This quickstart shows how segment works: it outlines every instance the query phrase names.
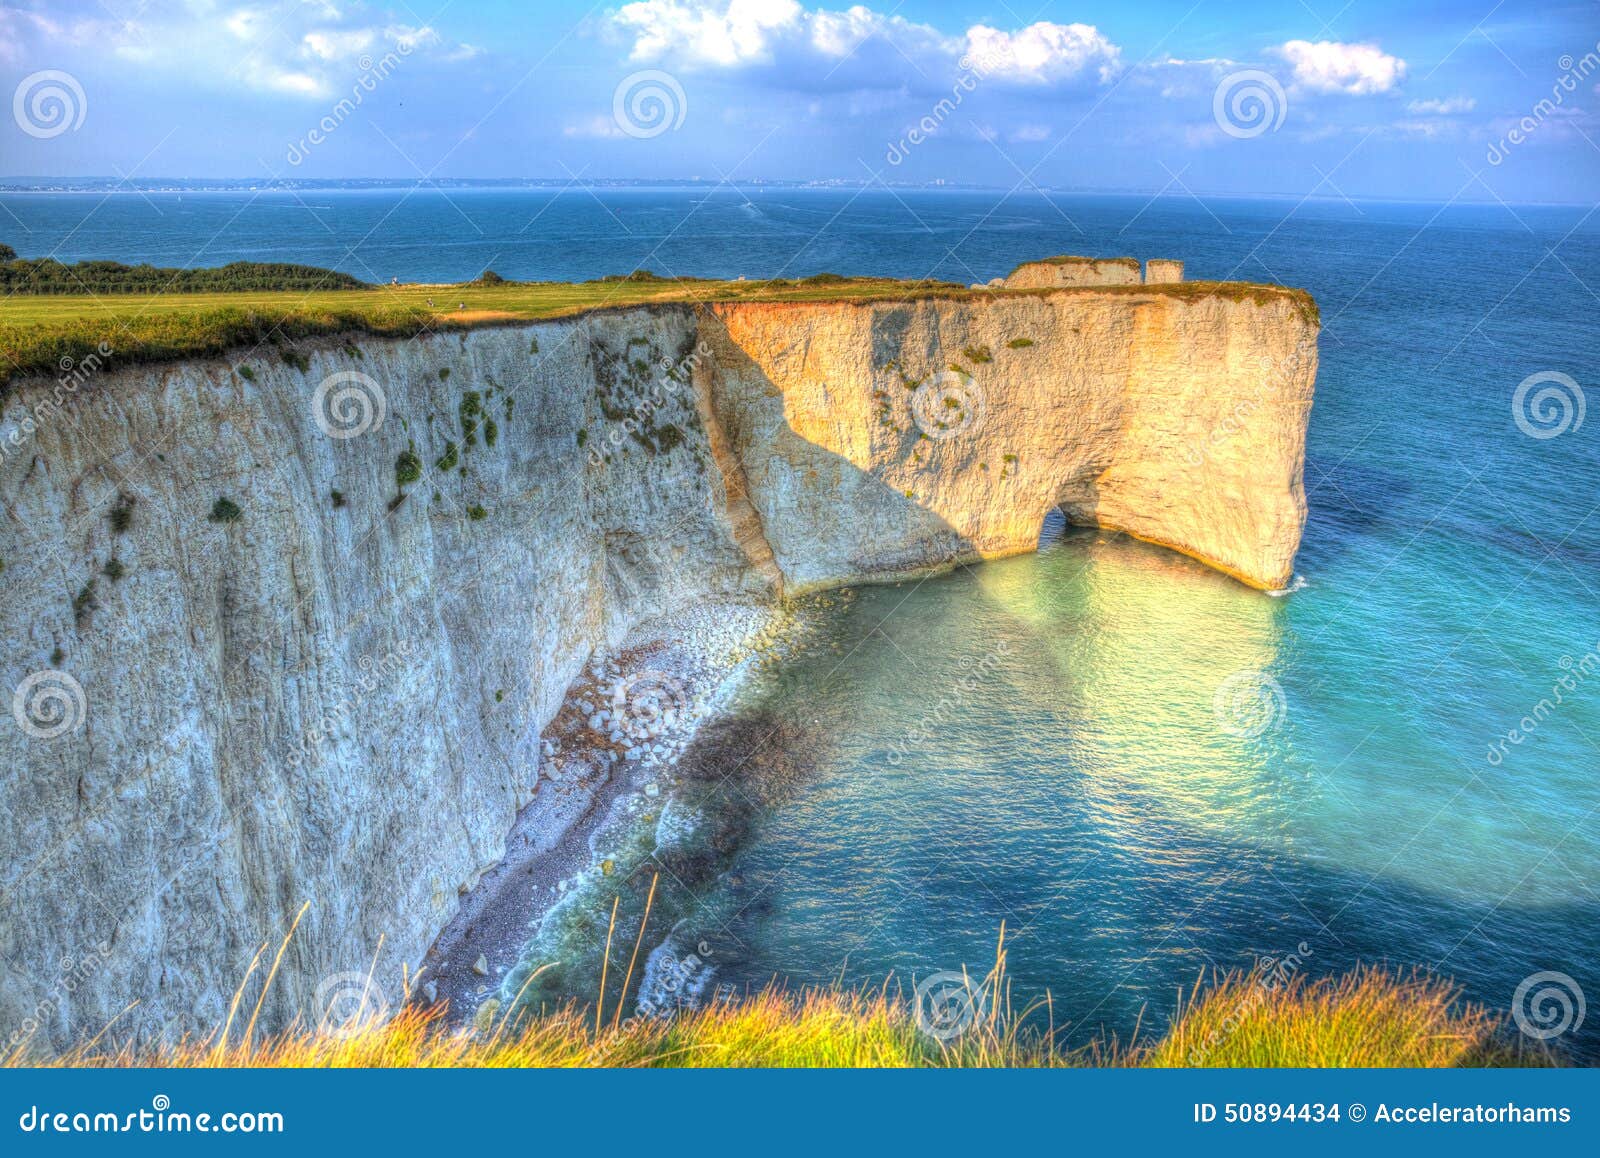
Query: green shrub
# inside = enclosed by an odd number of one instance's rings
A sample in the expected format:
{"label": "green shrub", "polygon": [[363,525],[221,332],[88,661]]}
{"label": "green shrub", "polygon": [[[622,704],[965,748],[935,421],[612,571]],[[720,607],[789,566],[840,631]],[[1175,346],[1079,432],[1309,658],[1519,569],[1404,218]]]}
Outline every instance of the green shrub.
{"label": "green shrub", "polygon": [[330,489],[330,496],[331,503],[334,509],[340,509],[347,505],[347,501],[343,492],[337,489]]}
{"label": "green shrub", "polygon": [[230,524],[239,520],[243,513],[240,507],[227,497],[221,497],[216,500],[209,516],[210,521],[222,524]]}
{"label": "green shrub", "polygon": [[109,514],[109,520],[114,533],[121,534],[127,532],[132,526],[134,508],[137,500],[132,496],[120,492]]}
{"label": "green shrub", "polygon": [[236,368],[236,372],[243,378],[248,381],[254,381],[255,377],[253,369],[247,365],[241,365]]}
{"label": "green shrub", "polygon": [[444,453],[435,461],[436,468],[443,472],[447,472],[455,468],[459,461],[459,454],[457,444],[452,440],[446,440]]}
{"label": "green shrub", "polygon": [[476,280],[474,284],[486,286],[496,286],[506,284],[506,279],[491,269],[486,269]]}
{"label": "green shrub", "polygon": [[497,442],[498,434],[498,427],[496,421],[491,417],[486,416],[483,421],[483,434],[486,447],[493,448]]}
{"label": "green shrub", "polygon": [[117,558],[113,557],[102,567],[102,574],[115,582],[123,578],[126,572],[126,568]]}
{"label": "green shrub", "polygon": [[977,346],[968,346],[963,349],[963,355],[971,364],[978,365],[992,362],[992,352],[986,344]]}
{"label": "green shrub", "polygon": [[75,626],[81,629],[89,617],[93,610],[97,609],[98,605],[95,593],[95,580],[91,578],[80,590],[72,600],[72,608]]}
{"label": "green shrub", "polygon": [[451,373],[450,368],[446,367],[438,369],[438,376],[439,380],[443,381],[448,379]]}
{"label": "green shrub", "polygon": [[395,464],[395,479],[397,486],[403,487],[419,480],[422,473],[422,462],[413,449],[408,449],[398,455]]}
{"label": "green shrub", "polygon": [[309,359],[304,354],[291,349],[286,348],[280,351],[280,356],[285,363],[304,373],[308,372],[310,367]]}
{"label": "green shrub", "polygon": [[462,429],[463,441],[468,448],[476,445],[479,420],[482,413],[481,396],[478,391],[468,391],[463,396],[458,407],[458,416]]}
{"label": "green shrub", "polygon": [[1032,339],[1024,337],[1020,337],[1010,340],[1007,344],[1007,348],[1012,349],[1021,349],[1029,347],[1035,344]]}
{"label": "green shrub", "polygon": [[306,265],[275,263],[235,262],[221,267],[186,269],[156,267],[146,264],[132,266],[110,261],[84,261],[69,265],[50,258],[19,260],[0,254],[0,294],[125,294],[297,290],[358,290],[370,287],[348,275]]}
{"label": "green shrub", "polygon": [[586,443],[588,439],[588,432],[586,428],[581,428],[576,435],[576,444],[581,449]]}
{"label": "green shrub", "polygon": [[482,505],[474,504],[468,508],[467,514],[472,521],[483,521],[487,516],[487,511]]}

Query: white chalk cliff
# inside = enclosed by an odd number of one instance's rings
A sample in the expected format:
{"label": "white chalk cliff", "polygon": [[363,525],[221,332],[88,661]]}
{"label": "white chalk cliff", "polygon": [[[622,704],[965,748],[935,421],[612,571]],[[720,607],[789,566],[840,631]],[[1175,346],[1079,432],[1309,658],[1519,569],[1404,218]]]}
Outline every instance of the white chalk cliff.
{"label": "white chalk cliff", "polygon": [[[475,878],[498,860],[516,810],[540,799],[540,734],[586,659],[673,602],[719,592],[762,599],[1031,550],[1047,511],[1169,545],[1265,589],[1288,584],[1303,522],[1302,460],[1315,371],[1316,314],[1302,294],[1200,283],[853,303],[664,305],[400,340],[358,335],[302,343],[303,371],[270,350],[102,374],[0,459],[0,616],[5,642],[0,678],[13,710],[0,718],[0,1040],[34,1026],[43,1046],[97,1031],[135,1000],[141,1027],[219,1021],[254,951],[311,902],[263,1012],[271,1026],[314,1015],[319,982],[372,964],[383,978],[415,965]],[[19,428],[56,384],[15,382],[4,399],[0,434]],[[340,387],[370,392],[382,392],[382,425],[328,410]]]}

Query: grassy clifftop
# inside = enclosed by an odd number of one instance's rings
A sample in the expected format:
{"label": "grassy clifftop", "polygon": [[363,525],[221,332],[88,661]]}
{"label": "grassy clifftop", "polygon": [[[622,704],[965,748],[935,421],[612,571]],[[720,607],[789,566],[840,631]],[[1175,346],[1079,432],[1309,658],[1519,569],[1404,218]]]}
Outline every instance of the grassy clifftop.
{"label": "grassy clifftop", "polygon": [[95,368],[205,356],[323,335],[354,332],[403,337],[430,331],[551,319],[596,310],[654,304],[708,304],[734,302],[856,302],[978,298],[1049,293],[1114,293],[1194,299],[1213,296],[1262,301],[1286,297],[1314,321],[1316,306],[1306,291],[1252,284],[1192,282],[1167,285],[1038,290],[971,290],[955,283],[823,276],[796,280],[754,281],[679,280],[635,276],[578,283],[483,281],[457,285],[413,285],[297,291],[15,295],[0,299],[0,386],[28,376],[58,377],[86,364]]}
{"label": "grassy clifftop", "polygon": [[[792,995],[775,990],[658,1020],[621,1017],[616,1007],[562,1009],[514,1019],[486,1005],[475,1026],[451,1032],[435,1014],[408,1005],[387,1021],[357,1011],[351,1024],[253,1038],[244,1004],[229,1025],[205,1037],[154,1050],[108,1044],[105,1037],[52,1061],[65,1066],[458,1067],[930,1067],[953,1068],[1109,1066],[1159,1068],[1409,1067],[1438,1068],[1554,1065],[1557,1058],[1508,1034],[1505,1024],[1481,1008],[1461,1003],[1454,988],[1441,980],[1364,970],[1339,979],[1309,981],[1300,976],[1235,975],[1195,989],[1163,1036],[1151,1043],[1104,1042],[1070,1050],[1060,1048],[1044,1005],[1017,1014],[985,1005],[1006,991],[993,973],[976,989],[967,1022],[935,1037],[920,1029],[904,996],[885,990],[862,993],[828,990]],[[26,1064],[25,1048],[0,1063]]]}

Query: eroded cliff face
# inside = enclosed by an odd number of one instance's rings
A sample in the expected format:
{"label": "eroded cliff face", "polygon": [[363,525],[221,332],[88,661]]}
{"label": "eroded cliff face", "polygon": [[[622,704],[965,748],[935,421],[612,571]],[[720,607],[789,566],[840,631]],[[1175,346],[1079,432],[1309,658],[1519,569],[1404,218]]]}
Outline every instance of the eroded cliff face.
{"label": "eroded cliff face", "polygon": [[[1049,508],[1183,549],[1262,587],[1287,583],[1303,519],[1300,463],[1315,366],[1315,327],[1289,299],[1076,292],[898,303],[645,307],[539,324],[417,337],[306,343],[300,369],[272,350],[103,376],[75,392],[0,460],[2,679],[14,709],[0,728],[0,1034],[60,1045],[140,1005],[120,1024],[165,1033],[217,1023],[259,946],[276,943],[309,901],[262,1013],[268,1026],[315,1018],[341,974],[394,978],[415,964],[475,878],[498,860],[517,809],[545,807],[539,738],[580,666],[661,611],[707,594],[757,599],[1032,549]],[[22,427],[55,385],[27,381],[7,396],[0,436]]]}
{"label": "eroded cliff face", "polygon": [[739,448],[752,496],[790,592],[1034,549],[1045,513],[1059,505],[1073,522],[1119,529],[1183,551],[1260,588],[1287,586],[1304,519],[1303,449],[1315,371],[1316,327],[1291,300],[1074,292],[883,307],[748,305],[717,311],[717,326],[704,330],[717,358],[709,386],[723,424]]}

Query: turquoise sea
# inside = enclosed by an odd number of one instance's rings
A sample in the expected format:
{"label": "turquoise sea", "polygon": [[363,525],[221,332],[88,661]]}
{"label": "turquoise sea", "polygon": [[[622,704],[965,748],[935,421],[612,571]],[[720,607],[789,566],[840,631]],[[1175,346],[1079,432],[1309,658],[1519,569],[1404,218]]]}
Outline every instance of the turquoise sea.
{"label": "turquoise sea", "polygon": [[986,970],[1003,921],[1016,1002],[1047,993],[1070,1040],[1157,1027],[1198,974],[1293,955],[1311,973],[1342,972],[1358,960],[1447,972],[1475,999],[1507,1011],[1525,978],[1522,1015],[1534,1029],[1567,1020],[1554,1042],[1592,1061],[1600,1056],[1600,1011],[1577,1023],[1579,993],[1600,1001],[1600,418],[1582,413],[1600,387],[1600,217],[1565,208],[936,192],[575,190],[0,197],[0,239],[24,254],[209,265],[242,258],[330,264],[372,280],[461,280],[490,266],[509,278],[582,278],[643,267],[678,275],[796,276],[825,271],[984,281],[1031,257],[1057,252],[1185,259],[1190,277],[1271,280],[1310,289],[1325,320],[1305,479],[1310,510],[1295,591],[1278,599],[1247,590],[1184,559],[1119,537],[1044,527],[1040,553],[913,584],[864,589],[826,613],[814,646],[746,698],[748,710],[806,753],[803,769],[760,803],[710,879],[664,884],[686,943],[703,943],[719,984],[914,981],[941,970]]}

